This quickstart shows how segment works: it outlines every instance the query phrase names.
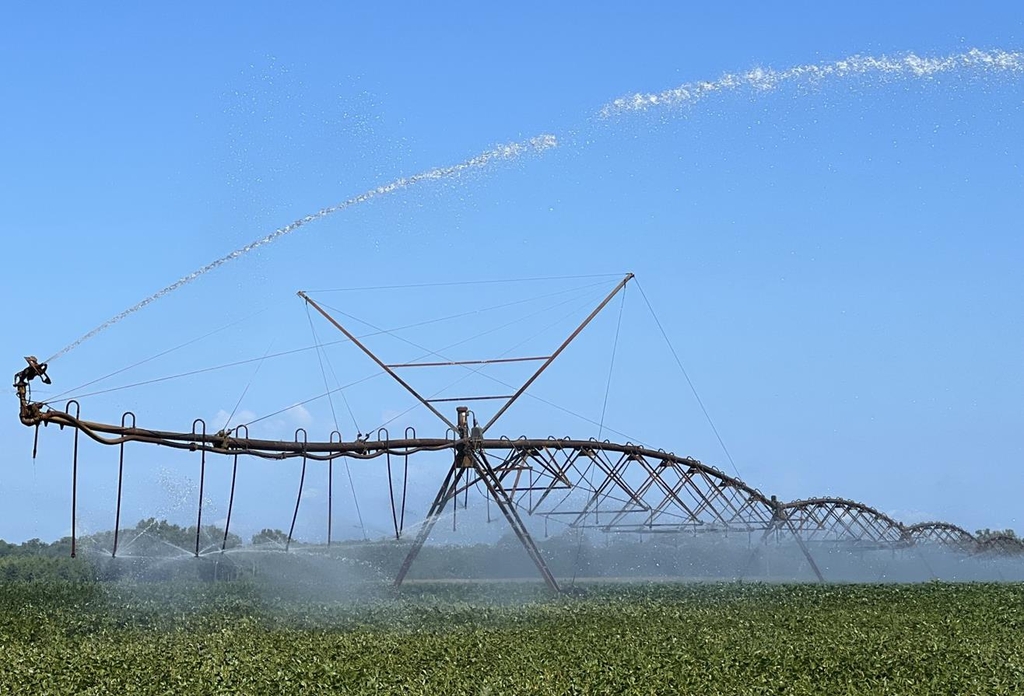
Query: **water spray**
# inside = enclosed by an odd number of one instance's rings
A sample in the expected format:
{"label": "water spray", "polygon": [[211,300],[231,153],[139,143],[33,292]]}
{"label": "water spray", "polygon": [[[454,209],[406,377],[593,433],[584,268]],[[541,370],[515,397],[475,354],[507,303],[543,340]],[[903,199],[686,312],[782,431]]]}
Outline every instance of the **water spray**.
{"label": "water spray", "polygon": [[423,183],[456,177],[468,171],[483,168],[494,162],[513,160],[525,155],[540,153],[557,146],[558,142],[554,135],[544,134],[524,141],[501,145],[455,165],[437,168],[408,177],[403,177],[301,218],[202,267],[149,296],[101,324],[62,349],[44,362],[52,362],[103,331],[166,295],[231,261],[241,257],[290,233],[309,223],[322,219],[334,213],[379,197]]}
{"label": "water spray", "polygon": [[[1024,52],[972,49],[965,52],[939,57],[921,57],[911,52],[899,57],[882,56],[876,57],[855,55],[835,62],[797,66],[782,70],[760,67],[741,73],[728,73],[713,81],[692,82],[657,93],[638,93],[616,99],[599,109],[599,117],[608,118],[663,107],[693,106],[714,93],[748,89],[759,93],[770,92],[790,83],[814,84],[828,79],[861,76],[907,77],[926,78],[963,69],[1005,73],[1024,73]],[[466,171],[484,167],[495,161],[515,159],[525,154],[539,153],[558,145],[555,135],[544,134],[525,141],[502,145],[455,165],[433,169],[410,177],[404,177],[297,220],[196,270],[109,319],[51,356],[46,362],[52,362],[106,329],[164,296],[229,262],[296,230],[304,225],[360,203],[421,183],[455,177]]]}
{"label": "water spray", "polygon": [[748,89],[758,93],[770,92],[790,83],[814,84],[828,79],[864,76],[928,78],[962,69],[1004,73],[1024,73],[1024,52],[972,49],[966,52],[939,57],[920,57],[912,52],[898,57],[881,56],[877,57],[856,55],[829,63],[801,65],[782,70],[760,67],[741,73],[728,73],[713,81],[702,81],[687,83],[675,88],[656,93],[638,93],[616,99],[600,109],[599,117],[606,118],[663,107],[691,106],[716,93]]}

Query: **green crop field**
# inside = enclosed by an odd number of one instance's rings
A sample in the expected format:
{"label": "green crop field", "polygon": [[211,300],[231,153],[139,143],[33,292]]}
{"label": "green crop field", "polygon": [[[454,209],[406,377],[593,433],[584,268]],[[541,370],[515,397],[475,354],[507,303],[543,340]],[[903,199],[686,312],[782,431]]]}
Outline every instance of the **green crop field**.
{"label": "green crop field", "polygon": [[580,596],[552,598],[535,584],[416,584],[400,597],[362,595],[328,600],[290,597],[252,583],[108,583],[48,580],[0,582],[0,694],[266,693],[549,694],[1015,694],[1024,688],[1024,586],[1005,584],[845,585],[679,584],[590,586]]}

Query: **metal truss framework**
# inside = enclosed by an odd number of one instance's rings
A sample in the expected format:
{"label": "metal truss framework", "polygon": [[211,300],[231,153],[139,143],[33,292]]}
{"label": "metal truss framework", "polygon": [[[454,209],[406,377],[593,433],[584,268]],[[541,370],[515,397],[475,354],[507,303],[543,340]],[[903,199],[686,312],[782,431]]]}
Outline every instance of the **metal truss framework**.
{"label": "metal truss framework", "polygon": [[[80,434],[96,442],[119,448],[118,511],[125,443],[143,443],[196,452],[200,460],[200,495],[197,505],[197,530],[202,524],[202,488],[209,455],[232,458],[232,491],[237,477],[239,457],[302,461],[302,478],[309,462],[332,463],[337,459],[381,460],[387,467],[396,538],[405,538],[405,482],[411,458],[424,453],[448,452],[450,466],[395,582],[400,585],[437,519],[461,495],[481,488],[488,501],[495,503],[552,590],[558,588],[527,528],[526,520],[558,521],[573,529],[590,529],[614,533],[761,534],[761,541],[791,539],[800,545],[816,573],[821,577],[808,546],[822,543],[861,548],[906,548],[916,545],[936,545],[965,553],[1024,554],[1020,540],[997,535],[982,542],[958,526],[938,521],[906,526],[866,504],[838,498],[821,498],[784,503],[699,460],[635,445],[592,440],[475,437],[465,420],[466,409],[460,407],[458,425],[443,438],[421,438],[410,428],[402,438],[392,439],[385,429],[366,440],[344,441],[335,433],[328,442],[308,441],[300,429],[294,441],[263,440],[223,433],[207,434],[201,419],[189,433],[137,428],[133,413],[127,412],[118,426],[81,419],[76,401],[61,411],[25,401],[20,417],[25,425],[36,427],[54,425],[73,430],[72,483],[76,491]],[[295,506],[297,515],[302,495],[301,482]],[[233,498],[228,503],[228,526]]]}
{"label": "metal truss framework", "polygon": [[[209,434],[203,421],[196,418],[189,433],[139,428],[134,414],[126,411],[118,425],[83,420],[78,401],[69,401],[63,410],[32,400],[28,389],[33,378],[49,384],[46,365],[27,357],[28,366],[14,376],[22,423],[36,429],[50,424],[73,430],[72,467],[72,552],[75,556],[79,435],[120,449],[113,554],[117,555],[125,444],[134,442],[197,452],[200,466],[195,555],[199,555],[204,480],[208,455],[232,458],[231,490],[224,533],[227,541],[240,456],[279,460],[300,459],[302,464],[294,513],[288,539],[290,543],[301,504],[307,464],[325,462],[328,470],[327,539],[331,543],[333,462],[338,459],[381,460],[386,464],[395,537],[402,540],[405,530],[406,488],[410,458],[426,453],[447,453],[448,469],[394,582],[400,585],[445,508],[475,488],[497,507],[552,591],[559,587],[532,535],[526,519],[560,523],[571,529],[620,533],[759,534],[763,544],[773,538],[795,540],[819,580],[824,579],[809,547],[821,543],[865,548],[904,548],[916,545],[936,545],[967,553],[1024,554],[1022,542],[1008,535],[979,540],[956,525],[936,521],[907,526],[865,504],[840,498],[818,498],[784,503],[699,460],[636,445],[594,440],[486,437],[490,428],[634,276],[628,274],[550,356],[442,363],[386,364],[305,293],[299,295],[448,427],[443,438],[420,438],[411,427],[397,440],[382,428],[374,436],[344,442],[337,431],[326,441],[309,441],[303,428],[296,431],[293,442],[250,438],[245,427]],[[434,405],[442,400],[425,398],[395,372],[401,367],[537,360],[542,363],[515,393],[500,399],[506,400],[484,426],[469,422],[469,408],[459,405],[454,423]]]}
{"label": "metal truss framework", "polygon": [[786,529],[806,541],[870,546],[893,547],[908,545],[913,543],[902,524],[874,508],[859,502],[840,498],[818,498],[790,502],[780,507],[787,524]]}
{"label": "metal truss framework", "polygon": [[935,544],[962,551],[973,551],[978,547],[979,543],[974,536],[959,526],[943,522],[925,522],[905,527],[905,531],[910,541],[921,544]]}

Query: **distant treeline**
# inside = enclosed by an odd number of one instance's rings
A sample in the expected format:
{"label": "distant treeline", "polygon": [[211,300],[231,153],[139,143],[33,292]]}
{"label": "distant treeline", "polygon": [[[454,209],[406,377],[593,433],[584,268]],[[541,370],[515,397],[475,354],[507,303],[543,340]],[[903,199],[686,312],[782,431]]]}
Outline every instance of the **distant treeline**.
{"label": "distant treeline", "polygon": [[[195,558],[197,530],[149,517],[119,532],[116,559],[112,530],[84,536],[77,539],[78,558],[70,559],[70,537],[48,544],[36,539],[17,545],[0,542],[0,580],[30,580],[43,577],[70,579],[116,580],[128,577],[144,580],[191,579],[207,580],[245,577],[310,582],[354,580],[391,581],[409,551],[410,541],[380,540],[374,541],[346,540],[328,547],[287,540],[286,532],[267,528],[252,536],[249,544],[213,525],[202,527],[199,536],[199,558]],[[640,544],[636,535],[621,537],[592,536],[572,532],[536,540],[551,571],[562,577],[616,577],[620,576],[729,577],[766,572],[764,560],[759,558],[756,539],[748,535],[646,535]],[[517,538],[510,532],[495,543],[437,546],[429,544],[421,550],[409,574],[410,580],[459,578],[470,579],[537,578],[537,570]]]}
{"label": "distant treeline", "polygon": [[[196,550],[196,525],[185,527],[151,517],[140,521],[133,527],[121,529],[118,534],[118,548],[123,555],[154,557],[169,557],[192,553]],[[17,545],[0,539],[0,557],[71,557],[71,537],[67,536],[50,543],[34,538]],[[242,538],[233,533],[225,534],[224,529],[215,525],[202,526],[199,536],[199,553],[204,554],[214,550],[238,549],[244,545]],[[78,537],[77,548],[89,554],[100,552],[113,553],[115,532],[109,530]],[[285,547],[288,543],[288,534],[281,530],[267,528],[253,535],[248,543],[258,547]],[[572,549],[578,545],[580,553],[594,545],[590,538],[569,532],[553,538],[555,546],[564,545],[567,538]],[[979,543],[997,538],[1018,539],[1014,529],[994,530],[986,528],[974,532]],[[661,546],[678,546],[681,538],[691,538],[684,535],[648,535],[645,541]],[[345,540],[335,543],[342,546],[378,545],[382,542],[368,542],[357,540]],[[509,533],[497,545],[516,545],[516,539]],[[309,545],[294,538],[289,544],[297,549]],[[706,537],[721,541],[724,535]],[[747,537],[743,534],[734,534],[733,539]],[[635,543],[638,537],[630,536],[629,543]],[[550,540],[542,540],[541,545],[551,545]]]}
{"label": "distant treeline", "polygon": [[[374,541],[346,540],[329,547],[288,540],[285,531],[267,528],[252,536],[249,545],[215,525],[201,527],[196,559],[196,526],[184,527],[150,517],[119,531],[116,558],[112,530],[79,537],[76,545],[78,558],[72,559],[69,536],[48,544],[35,538],[18,545],[0,541],[0,581],[52,579],[105,581],[127,579],[162,581],[174,579],[207,580],[257,578],[272,582],[322,584],[369,581],[390,582],[410,550],[409,541],[381,540]],[[661,534],[610,536],[570,532],[536,541],[553,574],[563,578],[645,578],[811,580],[814,575],[796,544],[761,544],[758,534]],[[876,582],[880,580],[986,579],[984,564],[961,564],[963,554],[922,564],[919,551],[906,551],[897,561],[889,549],[850,545],[813,545],[812,552],[828,579]],[[537,570],[511,531],[494,544],[424,546],[411,569],[409,579],[486,579],[537,578]],[[1017,538],[1013,530],[978,530],[978,539]]]}

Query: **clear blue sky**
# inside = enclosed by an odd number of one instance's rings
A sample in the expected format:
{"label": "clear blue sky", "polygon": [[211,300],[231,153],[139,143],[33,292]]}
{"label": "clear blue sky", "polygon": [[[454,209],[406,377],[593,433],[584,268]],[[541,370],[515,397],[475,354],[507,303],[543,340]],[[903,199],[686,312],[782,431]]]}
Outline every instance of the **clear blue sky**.
{"label": "clear blue sky", "polygon": [[[195,281],[53,362],[54,394],[268,307],[258,318],[106,383],[112,386],[311,344],[310,328],[295,290],[454,280],[636,272],[745,480],[784,499],[836,495],[862,500],[908,522],[936,518],[976,527],[1023,527],[1024,427],[1024,73],[957,69],[926,78],[874,74],[713,95],[694,105],[601,119],[600,108],[621,95],[660,91],[762,66],[780,70],[853,56],[949,56],[973,49],[1024,52],[1024,10],[1019,3],[928,3],[756,3],[699,9],[679,3],[518,4],[367,5],[234,3],[96,8],[5,6],[0,24],[0,197],[6,261],[0,284],[7,327],[0,336],[0,360],[12,374],[30,352],[43,359],[113,315],[215,258],[308,214],[399,178],[460,162],[500,144],[553,133],[560,147],[450,180],[410,188],[337,213]],[[634,288],[626,296],[605,424],[653,445],[731,469]],[[264,415],[316,392],[323,374],[311,355],[267,362],[253,380],[253,366],[83,400],[83,416],[110,421],[131,407],[145,426],[187,430],[192,419],[231,412],[251,380],[238,414]],[[30,460],[32,433],[18,423],[13,393],[0,426],[0,539],[56,538],[69,530],[68,433],[44,432],[39,460]],[[576,280],[525,287],[322,295],[326,303],[387,327],[587,284]],[[599,421],[618,311],[614,305],[537,388],[538,395]],[[127,522],[162,514],[188,524],[196,460],[136,448]],[[243,526],[287,527],[295,471],[253,467]],[[81,531],[111,528],[116,450],[92,447],[84,455]],[[596,436],[595,425],[526,401],[509,415],[506,434]],[[361,430],[404,410],[408,400],[375,381],[349,394]],[[404,335],[437,348],[513,316],[506,311]],[[279,437],[300,424],[322,439],[335,425],[325,402],[271,420]],[[342,383],[373,371],[358,355],[338,349],[331,359]],[[365,493],[369,527],[386,529],[380,493]],[[412,414],[395,422],[435,435],[430,416]],[[477,350],[493,354],[516,342],[500,332]],[[571,320],[523,349],[548,350]],[[378,491],[380,472],[360,470],[356,481]],[[409,347],[383,342],[374,347],[408,360]],[[224,479],[219,469],[210,496],[222,496]],[[434,474],[425,470],[416,481],[430,490]]]}

